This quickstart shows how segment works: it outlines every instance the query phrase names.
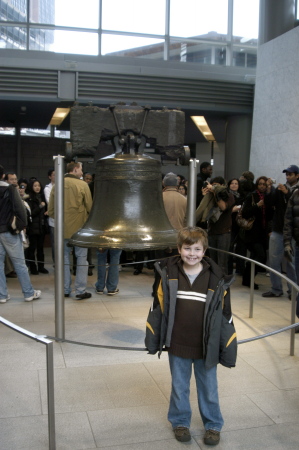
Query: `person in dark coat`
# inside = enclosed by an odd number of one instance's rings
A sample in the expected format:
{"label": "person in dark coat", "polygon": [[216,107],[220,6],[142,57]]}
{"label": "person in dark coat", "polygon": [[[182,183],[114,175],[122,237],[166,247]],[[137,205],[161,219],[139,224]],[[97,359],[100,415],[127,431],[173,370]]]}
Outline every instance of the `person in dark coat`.
{"label": "person in dark coat", "polygon": [[[247,195],[243,204],[242,215],[245,219],[255,218],[252,228],[249,230],[241,230],[240,236],[250,253],[250,258],[266,265],[268,241],[272,216],[272,209],[266,207],[264,200],[265,192],[266,194],[268,176],[261,176],[256,181],[256,189],[252,193]],[[250,287],[250,282],[251,264],[247,262],[244,271],[242,285]],[[259,266],[255,265],[255,273],[256,275]],[[253,284],[255,289],[259,288],[257,284]]]}
{"label": "person in dark coat", "polygon": [[29,246],[27,250],[27,256],[31,275],[37,275],[40,273],[48,274],[48,270],[44,266],[44,242],[46,227],[46,218],[45,214],[46,210],[46,203],[41,183],[37,180],[32,180],[29,185],[28,190],[29,197],[27,201],[31,210],[31,221],[28,226],[27,232],[29,239]]}
{"label": "person in dark coat", "polygon": [[211,177],[213,172],[213,168],[210,162],[205,161],[200,164],[200,171],[197,176],[197,192],[196,203],[196,207],[198,207],[203,197],[202,189],[204,186],[204,182],[209,180]]}
{"label": "person in dark coat", "polygon": [[[236,221],[237,214],[242,205],[244,201],[244,197],[243,193],[240,188],[240,182],[236,177],[228,181],[228,190],[233,196],[235,200],[235,204],[232,210],[232,219],[231,238],[231,242],[229,251],[240,255],[245,256],[247,251],[243,243],[239,237],[239,227]],[[244,261],[240,258],[236,258],[236,273],[243,274],[245,266]],[[233,274],[233,267],[234,257],[229,254],[228,261],[228,274]]]}
{"label": "person in dark coat", "polygon": [[[284,248],[284,253],[286,257],[289,261],[292,261],[294,254],[292,243],[292,239],[295,239],[296,244],[295,265],[296,272],[297,278],[297,285],[299,278],[299,189],[296,189],[293,193],[288,202],[285,215],[284,226],[283,230]],[[297,296],[296,315],[299,319],[299,293]],[[299,326],[297,326],[295,330],[296,333],[299,333]]]}

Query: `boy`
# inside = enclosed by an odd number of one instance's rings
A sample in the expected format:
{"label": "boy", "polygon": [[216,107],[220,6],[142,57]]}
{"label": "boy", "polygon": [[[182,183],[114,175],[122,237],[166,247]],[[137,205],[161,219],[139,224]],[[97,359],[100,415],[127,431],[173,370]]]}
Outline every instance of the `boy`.
{"label": "boy", "polygon": [[150,353],[155,354],[158,350],[160,355],[164,346],[168,352],[172,383],[168,419],[172,425],[175,437],[178,441],[185,442],[192,440],[189,429],[191,421],[191,411],[189,398],[190,390],[190,380],[193,363],[196,382],[199,409],[205,429],[204,442],[208,445],[217,445],[220,440],[220,432],[223,425],[223,420],[219,405],[216,367],[219,362],[227,367],[235,367],[237,345],[236,336],[231,314],[229,287],[233,277],[224,278],[221,268],[204,254],[208,246],[208,239],[206,231],[197,227],[187,227],[180,230],[177,240],[179,255],[155,264],[156,274],[154,289],[154,301],[148,317],[146,332],[145,344]]}

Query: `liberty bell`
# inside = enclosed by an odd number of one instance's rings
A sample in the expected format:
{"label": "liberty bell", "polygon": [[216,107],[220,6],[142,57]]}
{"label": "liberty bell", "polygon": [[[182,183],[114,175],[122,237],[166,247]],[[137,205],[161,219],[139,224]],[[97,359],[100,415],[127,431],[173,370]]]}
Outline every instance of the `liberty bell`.
{"label": "liberty bell", "polygon": [[[136,137],[130,133],[124,138],[127,142],[123,148],[118,148],[115,154],[97,160],[96,170],[93,205],[88,219],[82,228],[71,237],[70,245],[82,247],[113,248],[128,250],[141,250],[160,249],[176,246],[177,231],[172,228],[165,211],[163,202],[162,193],[161,162],[151,157],[135,151]],[[138,146],[141,141],[138,137]],[[119,142],[118,136],[115,143]]]}

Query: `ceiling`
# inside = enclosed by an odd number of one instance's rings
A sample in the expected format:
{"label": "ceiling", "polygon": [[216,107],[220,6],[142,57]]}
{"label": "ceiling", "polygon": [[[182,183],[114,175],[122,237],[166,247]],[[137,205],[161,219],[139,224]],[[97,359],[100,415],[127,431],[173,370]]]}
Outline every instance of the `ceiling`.
{"label": "ceiling", "polygon": [[[57,107],[71,107],[74,102],[63,102],[23,100],[6,100],[0,99],[0,127],[14,127],[40,129],[46,129]],[[190,115],[205,115],[207,121],[217,142],[223,142],[225,139],[225,124],[227,115],[216,115],[211,112],[205,113],[202,111],[188,110],[184,110],[186,119],[185,124],[185,141],[186,145],[198,142],[206,142],[204,138],[191,119]],[[58,129],[61,130],[70,130],[70,117],[69,114]],[[95,106],[107,107],[107,105],[97,105]]]}

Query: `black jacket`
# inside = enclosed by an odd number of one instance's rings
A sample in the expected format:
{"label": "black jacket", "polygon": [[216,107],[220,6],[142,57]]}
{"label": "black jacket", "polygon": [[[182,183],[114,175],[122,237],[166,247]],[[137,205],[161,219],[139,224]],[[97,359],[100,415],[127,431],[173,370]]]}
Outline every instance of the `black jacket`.
{"label": "black jacket", "polygon": [[44,197],[40,198],[36,196],[31,196],[27,201],[30,207],[31,211],[31,222],[29,222],[27,232],[28,235],[40,235],[45,233],[45,227],[46,219],[44,214],[46,210],[45,206],[41,207],[41,201],[45,202],[45,201]]}
{"label": "black jacket", "polygon": [[282,191],[277,188],[273,191],[265,195],[264,201],[267,208],[272,208],[273,211],[272,230],[279,233],[283,233],[284,221],[285,212],[287,207],[288,201],[292,195],[293,189],[290,189],[290,185],[285,185],[288,189],[288,193],[284,194]]}
{"label": "black jacket", "polygon": [[[230,300],[230,292],[229,287],[233,280],[231,276],[224,278],[221,268],[209,258],[204,257],[210,266],[211,272],[205,307],[203,330],[203,352],[205,363],[207,369],[212,367],[219,363],[227,367],[234,367],[236,362],[237,348],[237,343],[236,334],[232,319]],[[147,319],[145,344],[150,353],[154,354],[159,351],[159,357],[164,347],[170,347],[172,330],[174,322],[178,285],[178,262],[181,256],[174,256],[165,261],[155,264],[156,274],[154,286],[154,300]]]}
{"label": "black jacket", "polygon": [[289,200],[286,210],[284,224],[283,232],[284,240],[284,245],[291,245],[292,238],[296,239],[295,240],[297,245],[299,245],[299,189],[296,189]]}
{"label": "black jacket", "polygon": [[265,223],[263,223],[263,208],[256,205],[260,200],[259,194],[255,191],[247,196],[244,201],[242,209],[242,216],[246,219],[255,218],[252,229],[247,231],[242,230],[242,238],[245,243],[264,243],[267,238],[269,232],[271,232],[271,221],[273,214],[272,208],[265,206]]}
{"label": "black jacket", "polygon": [[[0,182],[0,233],[7,232],[13,232],[11,233],[19,232],[24,229],[27,225],[27,213],[17,189],[14,185],[9,185],[3,182]],[[16,224],[17,228],[14,232],[11,227],[11,225],[14,215],[16,218]]]}

